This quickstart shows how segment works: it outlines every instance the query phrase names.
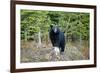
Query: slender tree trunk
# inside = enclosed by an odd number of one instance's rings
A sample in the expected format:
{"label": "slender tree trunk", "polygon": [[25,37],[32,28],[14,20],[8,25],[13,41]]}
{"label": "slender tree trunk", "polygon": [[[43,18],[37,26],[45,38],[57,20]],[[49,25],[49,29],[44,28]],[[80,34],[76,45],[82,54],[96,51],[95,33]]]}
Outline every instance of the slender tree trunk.
{"label": "slender tree trunk", "polygon": [[26,42],[27,40],[27,31],[25,30],[24,36],[26,37],[24,38]]}
{"label": "slender tree trunk", "polygon": [[40,48],[41,44],[41,32],[39,30],[38,35],[38,45]]}

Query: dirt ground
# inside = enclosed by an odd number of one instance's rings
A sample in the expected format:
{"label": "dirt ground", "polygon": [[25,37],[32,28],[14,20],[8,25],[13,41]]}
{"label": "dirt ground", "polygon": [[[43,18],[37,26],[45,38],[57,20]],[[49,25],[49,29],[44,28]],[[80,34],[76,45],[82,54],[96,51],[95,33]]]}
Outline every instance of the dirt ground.
{"label": "dirt ground", "polygon": [[44,45],[41,47],[40,48],[36,46],[37,45],[32,42],[25,42],[27,43],[23,42],[21,44],[21,62],[25,62],[23,63],[30,62],[41,62],[56,61],[65,61],[80,60],[85,60],[89,59],[89,53],[88,48],[83,48],[85,47],[80,48],[69,43],[66,44],[65,50],[63,54],[59,54],[56,56],[54,52],[54,50],[53,50],[51,45]]}

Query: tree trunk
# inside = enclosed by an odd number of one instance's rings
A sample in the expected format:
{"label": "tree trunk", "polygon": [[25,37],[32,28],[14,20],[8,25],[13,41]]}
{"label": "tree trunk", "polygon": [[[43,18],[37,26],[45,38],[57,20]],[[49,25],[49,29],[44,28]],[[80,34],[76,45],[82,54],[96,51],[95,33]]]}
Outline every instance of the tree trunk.
{"label": "tree trunk", "polygon": [[24,38],[26,42],[27,40],[27,32],[26,30],[24,34],[25,38]]}
{"label": "tree trunk", "polygon": [[38,47],[42,46],[41,45],[41,32],[39,30],[38,35]]}

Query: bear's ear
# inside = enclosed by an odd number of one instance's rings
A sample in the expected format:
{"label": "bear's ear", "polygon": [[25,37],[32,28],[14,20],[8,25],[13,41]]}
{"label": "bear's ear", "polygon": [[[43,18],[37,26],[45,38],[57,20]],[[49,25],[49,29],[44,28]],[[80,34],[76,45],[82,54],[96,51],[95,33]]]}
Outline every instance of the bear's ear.
{"label": "bear's ear", "polygon": [[53,24],[51,24],[50,27],[51,29],[53,26]]}

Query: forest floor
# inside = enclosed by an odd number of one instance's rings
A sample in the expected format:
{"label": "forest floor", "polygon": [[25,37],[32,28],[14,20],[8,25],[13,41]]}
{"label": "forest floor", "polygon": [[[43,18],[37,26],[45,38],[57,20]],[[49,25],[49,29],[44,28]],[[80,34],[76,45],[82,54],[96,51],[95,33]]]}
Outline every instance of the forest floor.
{"label": "forest floor", "polygon": [[39,48],[34,47],[37,45],[32,42],[30,44],[29,42],[25,43],[22,42],[21,45],[21,62],[25,62],[23,63],[30,62],[40,62],[55,61],[65,61],[80,60],[85,60],[89,59],[89,48],[85,47],[81,47],[81,49],[78,44],[76,47],[76,45],[69,43],[66,44],[65,50],[63,54],[58,54],[57,56],[55,55],[53,49],[52,51],[52,46],[51,45],[47,45],[50,47],[43,46],[40,48]]}

